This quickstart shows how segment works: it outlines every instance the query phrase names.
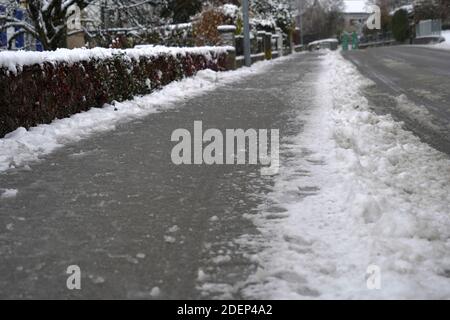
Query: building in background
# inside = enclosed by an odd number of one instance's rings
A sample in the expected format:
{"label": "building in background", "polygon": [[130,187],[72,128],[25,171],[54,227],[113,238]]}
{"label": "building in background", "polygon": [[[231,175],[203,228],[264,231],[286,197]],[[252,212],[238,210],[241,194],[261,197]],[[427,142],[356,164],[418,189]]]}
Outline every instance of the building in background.
{"label": "building in background", "polygon": [[[0,30],[0,49],[7,49],[8,45],[8,41],[12,38],[15,33],[20,31],[20,28],[11,27],[5,30]],[[11,49],[21,49],[25,47],[25,34],[19,34],[12,43]],[[23,20],[25,17],[25,8],[22,4],[20,8],[14,11],[14,17],[19,20]],[[5,1],[0,1],[0,15],[5,13],[7,9]]]}
{"label": "building in background", "polygon": [[366,22],[370,15],[369,11],[369,7],[367,5],[365,0],[348,0],[344,2],[344,11],[343,13],[345,22],[344,27],[344,31],[351,33],[353,32],[362,33],[363,28]]}

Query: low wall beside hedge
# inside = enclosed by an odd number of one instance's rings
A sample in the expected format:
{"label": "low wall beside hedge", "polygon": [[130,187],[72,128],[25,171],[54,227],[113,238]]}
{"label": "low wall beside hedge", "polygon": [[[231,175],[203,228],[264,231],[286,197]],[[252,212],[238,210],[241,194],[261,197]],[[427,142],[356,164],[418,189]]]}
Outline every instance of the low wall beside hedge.
{"label": "low wall beside hedge", "polygon": [[49,123],[57,118],[63,118],[94,107],[100,107],[115,100],[120,101],[129,99],[136,95],[147,94],[173,81],[194,75],[198,71],[208,68],[217,71],[225,70],[227,66],[227,47],[168,48],[164,47],[147,47],[136,49],[123,50],[107,49],[80,49],[70,50],[64,49],[53,52],[38,53],[34,52],[0,52],[0,138],[20,127],[28,128],[44,123]]}

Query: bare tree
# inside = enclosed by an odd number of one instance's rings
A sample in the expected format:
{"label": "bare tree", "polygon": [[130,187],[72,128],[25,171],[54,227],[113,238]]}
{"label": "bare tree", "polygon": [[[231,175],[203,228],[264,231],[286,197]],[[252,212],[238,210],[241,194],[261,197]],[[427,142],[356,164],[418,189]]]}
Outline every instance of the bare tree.
{"label": "bare tree", "polygon": [[140,30],[145,30],[153,26],[160,24],[162,20],[161,16],[161,12],[167,5],[167,0],[95,0],[92,6],[97,6],[99,9],[101,17],[101,28],[107,30],[107,29],[116,28]]}
{"label": "bare tree", "polygon": [[432,19],[441,19],[445,22],[448,18],[450,14],[450,0],[435,0],[433,1],[428,1],[418,2],[415,6],[415,21],[417,22],[421,20]]}
{"label": "bare tree", "polygon": [[16,31],[9,40],[9,46],[20,35],[26,33],[31,35],[40,41],[45,50],[52,50],[65,46],[67,31],[67,26],[66,24],[69,10],[73,5],[77,5],[81,11],[95,0],[27,0],[26,7],[27,14],[24,20],[17,19],[14,14],[16,10],[21,10],[21,5],[15,0],[8,0],[6,4],[4,13],[0,14],[0,30],[2,30],[14,27]]}

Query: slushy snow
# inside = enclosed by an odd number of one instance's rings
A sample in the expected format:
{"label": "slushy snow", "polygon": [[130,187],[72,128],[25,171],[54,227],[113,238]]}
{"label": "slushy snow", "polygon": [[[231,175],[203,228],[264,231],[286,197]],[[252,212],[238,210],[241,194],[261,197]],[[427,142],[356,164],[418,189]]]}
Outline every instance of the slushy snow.
{"label": "slushy snow", "polygon": [[[323,59],[319,80],[310,81],[315,88],[315,104],[306,123],[304,131],[291,141],[285,141],[282,149],[292,155],[282,165],[273,190],[259,214],[250,216],[261,231],[260,237],[241,239],[249,246],[259,249],[259,253],[251,257],[260,267],[251,276],[241,290],[245,298],[272,299],[418,299],[422,298],[450,299],[450,161],[448,157],[425,144],[389,116],[380,116],[370,111],[369,101],[362,95],[362,88],[370,82],[362,77],[354,66],[342,58],[341,54],[329,52]],[[370,290],[367,285],[369,265],[380,269],[381,290]],[[299,123],[306,120],[302,113]],[[274,214],[273,205],[278,208]]]}

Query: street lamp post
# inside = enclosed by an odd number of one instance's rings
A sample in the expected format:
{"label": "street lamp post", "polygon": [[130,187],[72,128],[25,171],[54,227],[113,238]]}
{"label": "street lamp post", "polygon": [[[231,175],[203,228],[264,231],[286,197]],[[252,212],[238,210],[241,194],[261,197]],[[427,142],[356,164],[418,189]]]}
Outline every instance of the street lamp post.
{"label": "street lamp post", "polygon": [[250,39],[250,35],[249,14],[249,0],[243,0],[242,11],[243,9],[243,21],[244,43],[244,58],[245,66],[250,67],[251,65],[251,56]]}

